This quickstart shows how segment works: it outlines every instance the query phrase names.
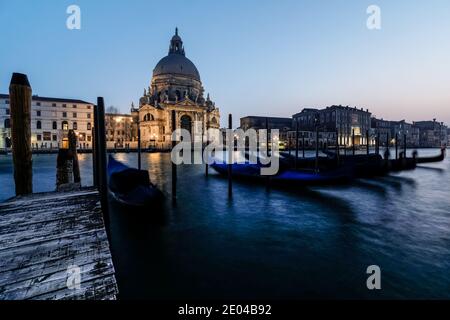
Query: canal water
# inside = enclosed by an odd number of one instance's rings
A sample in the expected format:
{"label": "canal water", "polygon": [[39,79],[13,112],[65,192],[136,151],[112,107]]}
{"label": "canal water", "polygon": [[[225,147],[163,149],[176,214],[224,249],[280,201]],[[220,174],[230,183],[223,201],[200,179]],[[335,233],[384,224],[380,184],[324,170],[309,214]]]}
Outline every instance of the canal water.
{"label": "canal water", "polygon": [[[227,181],[210,170],[210,176],[205,178],[203,165],[185,165],[178,168],[178,199],[175,207],[170,200],[171,181],[170,168],[170,154],[143,154],[143,167],[148,168],[152,181],[158,185],[169,198],[163,212],[126,212],[113,205],[111,212],[112,250],[121,299],[203,299],[226,298],[243,299],[348,298],[382,299],[387,298],[450,298],[450,158],[441,163],[424,165],[415,170],[375,179],[362,179],[348,185],[331,187],[317,187],[299,190],[271,189],[259,185],[234,182],[232,201],[227,197]],[[34,155],[34,192],[54,190],[56,155]],[[0,156],[0,202],[14,195],[11,156]],[[366,268],[372,264],[381,267],[381,290],[371,291],[366,288]],[[92,185],[92,156],[83,154],[80,158],[83,185]],[[116,159],[137,167],[137,154],[115,154]],[[439,150],[419,150],[421,156],[438,154]],[[164,219],[147,219],[159,215]]]}

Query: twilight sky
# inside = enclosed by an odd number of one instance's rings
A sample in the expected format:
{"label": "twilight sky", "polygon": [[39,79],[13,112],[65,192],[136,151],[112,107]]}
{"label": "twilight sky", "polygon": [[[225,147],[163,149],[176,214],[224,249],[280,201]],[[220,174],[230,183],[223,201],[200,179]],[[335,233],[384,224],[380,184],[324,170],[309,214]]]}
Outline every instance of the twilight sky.
{"label": "twilight sky", "polygon": [[[0,0],[0,93],[7,93],[12,71],[28,74],[35,95],[83,99],[94,102],[97,96],[104,96],[107,104],[116,106],[123,112],[128,112],[131,101],[137,103],[144,90],[149,84],[154,66],[167,53],[170,39],[178,25],[187,55],[198,67],[205,88],[222,112],[222,126],[226,120],[226,114],[232,113],[237,126],[239,117],[250,115],[290,116],[305,107],[321,107],[333,104],[339,104],[369,108],[377,117],[394,120],[426,120],[436,118],[450,125],[450,2],[446,0],[369,0],[280,0],[188,0],[115,0],[35,0]],[[66,9],[71,3],[81,7],[81,30],[67,30],[66,25]],[[371,3],[381,7],[382,30],[371,30],[366,28],[367,8]]]}

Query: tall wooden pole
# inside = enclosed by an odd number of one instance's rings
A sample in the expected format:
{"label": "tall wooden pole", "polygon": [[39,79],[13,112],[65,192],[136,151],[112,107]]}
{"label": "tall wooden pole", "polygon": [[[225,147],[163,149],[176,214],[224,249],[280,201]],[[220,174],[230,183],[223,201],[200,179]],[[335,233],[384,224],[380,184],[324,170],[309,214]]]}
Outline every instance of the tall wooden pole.
{"label": "tall wooden pole", "polygon": [[315,166],[316,172],[318,171],[319,163],[319,128],[320,127],[316,126],[316,151]]}
{"label": "tall wooden pole", "polygon": [[370,149],[369,138],[369,130],[366,130],[366,141],[367,155],[371,154],[370,153]]}
{"label": "tall wooden pole", "polygon": [[380,132],[377,132],[376,143],[376,154],[379,155],[380,151]]}
{"label": "tall wooden pole", "polygon": [[395,158],[397,161],[398,157],[398,134],[396,131],[395,136]]}
{"label": "tall wooden pole", "polygon": [[[204,127],[206,130],[205,135],[206,139],[205,146],[205,148],[207,144],[208,146],[209,140],[209,136],[208,129],[209,131],[208,119],[206,119],[206,123],[204,123]],[[208,162],[206,162],[205,169],[205,176],[208,177],[209,173],[209,167]]]}
{"label": "tall wooden pole", "polygon": [[[97,170],[98,168],[96,144],[97,144],[96,131],[96,124],[94,123],[94,125],[91,130],[92,140],[92,165],[93,179],[93,183],[94,187],[98,188],[98,175]],[[96,109],[94,106],[94,120],[95,122],[96,117],[95,112],[96,114]]]}
{"label": "tall wooden pole", "polygon": [[405,133],[403,137],[404,149],[404,156],[406,159],[407,144],[407,136]]}
{"label": "tall wooden pole", "polygon": [[97,97],[97,106],[94,107],[97,109],[96,116],[97,114],[97,119],[95,119],[96,134],[98,146],[97,145],[98,171],[97,169],[99,180],[99,189],[101,200],[101,205],[107,233],[109,240],[110,238],[110,232],[109,228],[110,224],[109,214],[108,199],[108,191],[107,162],[106,136],[105,127],[105,110],[104,101],[103,97]]}
{"label": "tall wooden pole", "polygon": [[25,74],[13,73],[10,84],[9,91],[10,107],[12,148],[13,154],[15,189],[16,195],[22,195],[33,193],[32,182],[32,161],[31,138],[31,114],[32,90],[27,77]]}
{"label": "tall wooden pole", "polygon": [[68,136],[69,144],[69,150],[72,158],[73,168],[73,179],[74,183],[81,183],[80,169],[78,160],[77,147],[77,137],[74,131],[75,130],[69,130]]}
{"label": "tall wooden pole", "polygon": [[339,166],[340,158],[340,154],[339,137],[339,129],[336,129],[336,157],[337,163]]}
{"label": "tall wooden pole", "polygon": [[[172,202],[175,203],[176,201],[176,196],[177,172],[177,168],[176,164],[172,162],[172,166],[171,164],[172,172]],[[176,111],[172,110],[171,116],[172,132],[172,133],[175,132],[176,128]],[[177,141],[172,141],[172,151],[174,147],[175,148]]]}
{"label": "tall wooden pole", "polygon": [[295,121],[296,125],[295,124],[296,132],[295,137],[296,141],[295,158],[295,168],[299,167],[298,166],[299,148],[299,128],[298,121],[297,117]]}
{"label": "tall wooden pole", "polygon": [[355,131],[356,130],[352,129],[352,154],[355,155],[355,150],[356,152],[355,145]]}
{"label": "tall wooden pole", "polygon": [[139,113],[138,115],[137,127],[138,139],[138,168],[140,171],[142,166],[141,161],[141,137],[140,122]]}
{"label": "tall wooden pole", "polygon": [[228,166],[228,195],[230,199],[232,196],[232,166],[233,156],[234,146],[233,135],[231,131],[232,129],[232,116],[233,115],[229,114],[228,121],[228,128],[229,130],[227,139],[232,141],[227,141],[228,147],[229,145],[228,152],[228,162],[227,160]]}

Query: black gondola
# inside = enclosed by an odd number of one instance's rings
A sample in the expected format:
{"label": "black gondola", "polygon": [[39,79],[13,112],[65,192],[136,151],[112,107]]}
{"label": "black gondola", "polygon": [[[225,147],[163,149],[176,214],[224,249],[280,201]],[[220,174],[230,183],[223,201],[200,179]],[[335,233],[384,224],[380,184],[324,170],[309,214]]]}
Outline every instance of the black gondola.
{"label": "black gondola", "polygon": [[[416,157],[416,162],[419,164],[427,163],[440,162],[444,160],[446,155],[446,149],[447,148],[443,147],[441,149],[441,154],[437,156],[425,157]],[[417,151],[414,152],[417,154]]]}
{"label": "black gondola", "polygon": [[161,204],[164,198],[163,194],[156,186],[151,183],[149,176],[148,171],[131,168],[116,160],[110,155],[108,161],[109,191],[114,200],[121,204],[129,207],[140,208],[149,207],[147,208],[155,207]]}

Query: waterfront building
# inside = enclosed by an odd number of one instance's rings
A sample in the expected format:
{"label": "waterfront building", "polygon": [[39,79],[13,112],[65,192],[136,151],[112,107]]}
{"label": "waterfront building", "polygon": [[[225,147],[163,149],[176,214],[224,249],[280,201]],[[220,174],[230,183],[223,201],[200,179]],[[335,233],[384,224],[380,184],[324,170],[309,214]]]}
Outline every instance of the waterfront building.
{"label": "waterfront building", "polygon": [[140,98],[139,109],[139,120],[141,132],[142,147],[153,147],[159,149],[169,149],[171,145],[171,134],[173,130],[171,123],[172,110],[176,112],[176,128],[182,128],[194,133],[193,127],[194,121],[201,122],[203,128],[195,128],[203,131],[209,128],[219,129],[220,119],[219,110],[208,94],[204,99],[204,90],[199,73],[195,65],[186,57],[183,42],[176,29],[175,34],[171,39],[168,55],[159,61],[153,71],[153,75],[148,90],[144,90],[144,95]]}
{"label": "waterfront building", "polygon": [[415,148],[420,146],[420,128],[411,123],[407,123],[404,119],[400,121],[390,121],[390,129],[391,127],[390,135],[391,139],[395,139],[396,133],[400,143],[403,145],[403,139],[406,134],[406,145],[411,148]]}
{"label": "waterfront building", "polygon": [[420,130],[420,147],[428,148],[431,147],[440,147],[447,144],[448,139],[447,134],[447,127],[441,122],[437,122],[435,118],[431,121],[422,121],[414,122],[414,126]]}
{"label": "waterfront building", "polygon": [[257,131],[261,129],[266,129],[266,121],[268,124],[269,130],[274,129],[279,130],[279,140],[282,144],[286,144],[288,141],[288,133],[292,128],[292,118],[274,117],[252,116],[248,116],[240,119],[240,129],[246,131],[250,129],[253,129]]}
{"label": "waterfront building", "polygon": [[[88,149],[92,148],[92,136],[91,132],[93,124],[93,104],[82,100],[45,97],[35,95],[32,97],[31,120],[31,144],[34,149],[44,149],[48,150],[60,147],[65,136],[70,129],[74,130],[78,137],[78,147]],[[11,131],[9,95],[4,94],[0,94],[0,149],[11,148]]]}
{"label": "waterfront building", "polygon": [[382,119],[378,119],[372,116],[371,121],[371,128],[375,136],[379,136],[380,142],[379,140],[379,145],[382,146],[386,146],[387,142],[387,140],[391,141],[392,137],[391,130],[391,121],[386,120]]}
{"label": "waterfront building", "polygon": [[137,148],[138,133],[138,122],[134,119],[132,114],[106,113],[105,116],[105,126],[106,134],[107,148]]}
{"label": "waterfront building", "polygon": [[367,140],[366,135],[367,130],[369,130],[369,143],[373,145],[373,138],[371,132],[371,113],[367,110],[349,107],[349,106],[334,105],[323,109],[306,108],[293,116],[294,123],[297,122],[301,131],[310,132],[315,132],[316,128],[321,132],[335,133],[338,132],[338,140],[340,145],[352,146],[352,134],[354,133],[355,146],[365,145]]}

